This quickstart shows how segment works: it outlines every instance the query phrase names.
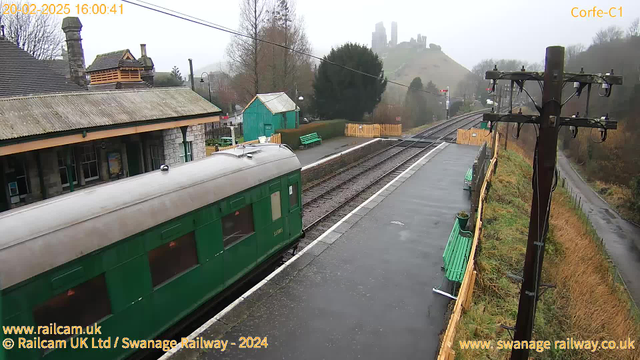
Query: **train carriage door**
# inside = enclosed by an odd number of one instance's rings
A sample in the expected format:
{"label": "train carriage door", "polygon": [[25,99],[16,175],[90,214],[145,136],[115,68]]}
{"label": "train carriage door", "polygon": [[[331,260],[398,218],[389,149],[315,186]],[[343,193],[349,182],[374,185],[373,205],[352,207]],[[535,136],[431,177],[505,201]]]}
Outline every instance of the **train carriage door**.
{"label": "train carriage door", "polygon": [[302,230],[302,218],[300,192],[299,177],[297,173],[296,175],[289,176],[287,188],[287,192],[289,203],[289,212],[287,218],[287,230],[288,240],[301,234]]}
{"label": "train carriage door", "polygon": [[268,254],[274,251],[285,243],[285,232],[284,219],[286,214],[283,213],[283,198],[288,199],[281,190],[282,183],[279,181],[270,185],[270,190],[271,224],[270,228],[271,232],[269,243],[269,247]]}

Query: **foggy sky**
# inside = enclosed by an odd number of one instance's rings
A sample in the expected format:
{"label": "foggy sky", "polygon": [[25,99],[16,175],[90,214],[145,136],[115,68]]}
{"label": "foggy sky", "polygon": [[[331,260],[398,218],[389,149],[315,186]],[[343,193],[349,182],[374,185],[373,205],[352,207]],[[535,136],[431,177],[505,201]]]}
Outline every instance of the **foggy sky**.
{"label": "foggy sky", "polygon": [[[588,46],[595,32],[601,28],[616,24],[625,30],[633,20],[640,15],[640,0],[626,0],[586,2],[577,0],[555,0],[521,1],[517,0],[469,1],[345,0],[297,0],[297,14],[303,17],[314,54],[323,56],[332,48],[348,41],[371,45],[371,35],[376,22],[383,21],[390,41],[391,21],[398,21],[398,42],[406,41],[420,33],[427,36],[427,43],[435,43],[441,46],[443,51],[468,69],[481,60],[487,58],[515,58],[533,62],[543,62],[545,46],[581,43]],[[79,15],[83,26],[82,34],[86,65],[90,64],[97,54],[129,48],[136,57],[140,56],[139,43],[146,43],[149,56],[153,59],[157,71],[169,71],[176,64],[185,76],[188,72],[188,57],[194,60],[194,70],[211,63],[225,60],[225,50],[231,35],[124,3],[124,15]],[[238,25],[239,5],[241,0],[208,1],[198,0],[148,0],[153,3],[235,29]],[[623,7],[621,18],[573,18],[570,9],[576,6],[583,8],[595,6],[606,11],[611,7]],[[76,3],[94,3],[98,2],[69,0],[74,12]],[[100,3],[121,4],[116,0],[105,0]]]}

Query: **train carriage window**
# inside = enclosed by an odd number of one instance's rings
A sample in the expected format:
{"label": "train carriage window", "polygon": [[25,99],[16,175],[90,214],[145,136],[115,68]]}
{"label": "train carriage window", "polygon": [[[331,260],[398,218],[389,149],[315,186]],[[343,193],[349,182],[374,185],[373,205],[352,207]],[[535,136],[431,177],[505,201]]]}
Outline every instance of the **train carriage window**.
{"label": "train carriage window", "polygon": [[243,239],[254,232],[252,204],[247,206],[227,215],[222,218],[223,234],[223,239],[224,247],[227,248]]}
{"label": "train carriage window", "polygon": [[292,209],[298,206],[298,187],[297,182],[293,184],[289,185],[289,200],[290,208]]}
{"label": "train carriage window", "polygon": [[281,216],[281,206],[280,197],[280,193],[279,191],[272,194],[271,195],[271,203],[272,217],[272,221],[274,221],[280,218]]}
{"label": "train carriage window", "polygon": [[[38,326],[49,326],[52,322],[58,326],[78,326],[85,327],[95,323],[107,316],[111,314],[111,306],[104,273],[94,278],[64,292],[56,296],[44,303],[34,308],[33,313],[34,322]],[[49,339],[63,339],[69,337],[69,335],[57,336],[53,335],[46,338]]]}
{"label": "train carriage window", "polygon": [[177,239],[164,244],[150,251],[148,255],[153,288],[164,283],[179,274],[197,265],[198,263],[196,245],[194,231],[182,236]]}

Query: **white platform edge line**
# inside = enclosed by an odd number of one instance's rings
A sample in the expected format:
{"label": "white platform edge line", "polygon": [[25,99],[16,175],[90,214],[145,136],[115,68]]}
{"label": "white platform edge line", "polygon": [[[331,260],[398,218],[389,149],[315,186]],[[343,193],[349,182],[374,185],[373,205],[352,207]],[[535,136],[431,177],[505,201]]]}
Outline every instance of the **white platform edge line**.
{"label": "white platform edge line", "polygon": [[330,156],[319,160],[311,164],[304,166],[301,170],[303,171],[321,164],[325,162],[340,156],[344,154],[365,146],[374,142],[382,140],[380,138],[376,138],[369,141],[354,147]]}
{"label": "white platform edge line", "polygon": [[[435,151],[449,144],[444,142],[430,151],[397,176],[382,188],[362,203],[322,234],[315,240],[260,282],[250,289],[228,306],[193,332],[187,338],[192,341],[205,330],[227,313],[283,270],[314,246],[331,232],[364,206],[375,198],[401,177],[416,166]],[[157,360],[166,360],[182,348],[181,343],[178,343],[178,345],[168,351]]]}

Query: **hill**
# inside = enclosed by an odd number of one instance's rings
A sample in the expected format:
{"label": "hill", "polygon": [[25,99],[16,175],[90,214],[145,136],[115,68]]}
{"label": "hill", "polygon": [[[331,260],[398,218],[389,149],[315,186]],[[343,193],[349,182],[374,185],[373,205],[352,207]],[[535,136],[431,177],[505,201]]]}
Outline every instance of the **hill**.
{"label": "hill", "polygon": [[[407,43],[400,43],[397,47],[387,50],[389,51],[381,56],[383,61],[385,74],[389,79],[403,83],[408,84],[416,77],[420,77],[423,83],[426,84],[431,80],[438,88],[445,88],[449,86],[452,93],[458,84],[470,71],[445,54],[442,50],[428,49],[421,49],[412,47]],[[387,86],[389,90],[393,91],[396,89],[400,89],[403,97],[406,90],[395,86]]]}

